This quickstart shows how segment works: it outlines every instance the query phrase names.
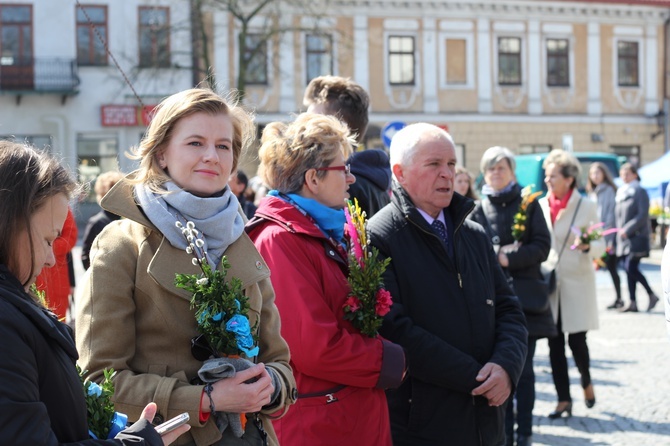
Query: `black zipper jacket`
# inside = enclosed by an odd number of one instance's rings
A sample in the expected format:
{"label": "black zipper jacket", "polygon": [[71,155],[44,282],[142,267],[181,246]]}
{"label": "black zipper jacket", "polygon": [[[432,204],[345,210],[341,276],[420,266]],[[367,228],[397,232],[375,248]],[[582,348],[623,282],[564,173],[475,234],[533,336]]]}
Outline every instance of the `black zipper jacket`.
{"label": "black zipper jacket", "polygon": [[390,256],[392,261],[384,276],[386,288],[391,292],[394,303],[380,330],[381,335],[405,348],[409,364],[409,377],[399,389],[387,392],[395,445],[496,445],[504,440],[504,406],[490,408],[483,397],[472,397],[470,392],[480,384],[475,379],[480,369],[488,362],[496,363],[506,371],[515,387],[522,370],[527,350],[525,320],[519,305],[498,263],[487,235],[479,224],[465,219],[475,206],[473,200],[455,194],[446,212],[451,223],[450,234],[454,254],[450,257],[439,239],[415,207],[405,190],[394,182],[392,202],[368,221],[372,244],[385,256]]}

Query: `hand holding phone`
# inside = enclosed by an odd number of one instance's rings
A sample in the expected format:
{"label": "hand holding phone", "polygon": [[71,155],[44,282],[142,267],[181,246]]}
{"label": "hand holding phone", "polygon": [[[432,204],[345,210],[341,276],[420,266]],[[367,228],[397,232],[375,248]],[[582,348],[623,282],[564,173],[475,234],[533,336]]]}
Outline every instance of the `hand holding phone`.
{"label": "hand holding phone", "polygon": [[167,433],[172,431],[178,427],[188,422],[190,418],[188,413],[185,412],[155,427],[158,434],[162,436]]}

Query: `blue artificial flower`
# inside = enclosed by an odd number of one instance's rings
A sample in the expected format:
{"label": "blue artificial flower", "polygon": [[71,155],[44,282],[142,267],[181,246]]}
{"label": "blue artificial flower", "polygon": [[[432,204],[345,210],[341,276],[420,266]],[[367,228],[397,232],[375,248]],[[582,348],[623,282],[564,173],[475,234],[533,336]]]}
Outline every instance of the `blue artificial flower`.
{"label": "blue artificial flower", "polygon": [[119,433],[126,428],[128,420],[128,416],[125,414],[117,412],[114,412],[114,416],[113,416],[111,424],[109,433],[107,439],[113,439]]}
{"label": "blue artificial flower", "polygon": [[[209,309],[208,309],[203,310],[203,311],[198,318],[198,322],[199,324],[203,324],[206,320],[209,317],[210,313]],[[218,322],[222,320],[223,314],[224,313],[220,312],[210,318],[214,321]]]}
{"label": "blue artificial flower", "polygon": [[94,382],[90,382],[87,392],[89,396],[93,396],[100,397],[102,393],[102,389],[98,384]]}
{"label": "blue artificial flower", "polygon": [[204,323],[208,316],[209,312],[210,311],[206,309],[201,312],[201,313],[198,317],[198,324],[200,325]]}
{"label": "blue artificial flower", "polygon": [[237,347],[248,357],[253,357],[258,355],[259,350],[257,346],[253,348],[254,342],[253,337],[251,334],[249,321],[247,317],[239,314],[237,314],[228,321],[226,325],[226,330],[234,334],[237,342]]}

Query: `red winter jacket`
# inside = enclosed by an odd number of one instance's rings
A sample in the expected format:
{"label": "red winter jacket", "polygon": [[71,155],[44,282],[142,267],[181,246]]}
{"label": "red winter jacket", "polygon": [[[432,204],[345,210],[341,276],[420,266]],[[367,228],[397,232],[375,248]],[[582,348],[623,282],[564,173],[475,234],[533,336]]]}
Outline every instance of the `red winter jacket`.
{"label": "red winter jacket", "polygon": [[281,332],[291,350],[291,361],[300,397],[284,417],[273,422],[280,443],[293,446],[332,445],[392,445],[387,405],[384,388],[397,388],[401,382],[404,366],[404,354],[400,347],[380,338],[373,339],[363,335],[343,318],[343,304],[350,290],[346,276],[346,253],[340,246],[325,237],[312,219],[281,198],[265,197],[248,229],[251,238],[269,266],[282,324]]}
{"label": "red winter jacket", "polygon": [[53,247],[55,258],[55,266],[48,268],[44,268],[40,274],[36,279],[36,285],[38,289],[44,291],[48,306],[57,316],[59,320],[64,321],[69,305],[69,298],[71,285],[67,259],[67,255],[73,248],[76,245],[78,232],[75,220],[71,209],[68,209],[68,213],[61,232],[61,235],[54,240]]}

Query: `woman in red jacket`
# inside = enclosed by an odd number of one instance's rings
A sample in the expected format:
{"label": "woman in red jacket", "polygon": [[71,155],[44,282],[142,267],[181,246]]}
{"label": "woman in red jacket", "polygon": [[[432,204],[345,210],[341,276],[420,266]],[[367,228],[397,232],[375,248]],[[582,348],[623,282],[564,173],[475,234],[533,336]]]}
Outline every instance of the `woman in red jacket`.
{"label": "woman in red jacket", "polygon": [[70,277],[67,256],[76,244],[78,232],[75,220],[72,211],[68,208],[67,216],[59,237],[54,240],[53,247],[56,263],[50,268],[44,268],[36,280],[36,285],[39,291],[44,291],[48,307],[55,313],[60,321],[65,321],[67,311],[69,307],[69,297],[72,292],[73,284],[70,283]]}
{"label": "woman in red jacket", "polygon": [[291,361],[300,394],[297,402],[285,416],[273,423],[281,444],[300,445],[392,445],[385,388],[396,388],[401,383],[405,366],[404,353],[401,347],[378,337],[372,338],[363,335],[343,317],[343,305],[350,291],[347,279],[347,255],[342,243],[345,218],[343,207],[349,195],[347,189],[355,180],[344,160],[350,156],[352,144],[347,127],[334,117],[314,114],[302,114],[292,124],[272,123],[265,128],[262,138],[260,175],[272,189],[261,203],[248,228],[251,238],[269,266],[282,322],[281,331],[291,350]]}

